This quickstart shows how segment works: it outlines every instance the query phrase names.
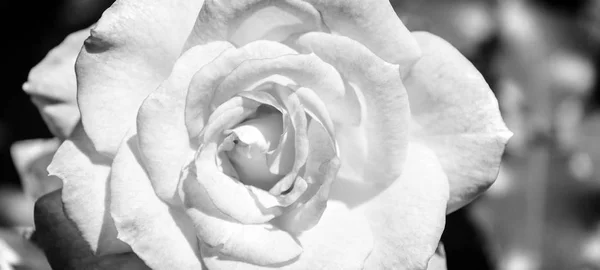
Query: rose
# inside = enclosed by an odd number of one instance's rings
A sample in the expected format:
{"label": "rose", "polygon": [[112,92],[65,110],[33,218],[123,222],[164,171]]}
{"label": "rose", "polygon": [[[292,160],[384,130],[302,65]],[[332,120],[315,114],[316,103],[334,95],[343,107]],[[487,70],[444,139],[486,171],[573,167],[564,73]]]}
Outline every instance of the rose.
{"label": "rose", "polygon": [[62,194],[65,211],[97,255],[136,254],[152,269],[214,269],[276,267],[292,269],[425,268],[437,248],[446,213],[463,206],[494,182],[504,145],[511,135],[502,122],[494,96],[480,74],[451,45],[428,33],[408,33],[386,1],[257,1],[186,3],[146,3],[117,1],[92,30],[77,60],[78,103],[83,122],[60,148],[48,170],[65,182]]}

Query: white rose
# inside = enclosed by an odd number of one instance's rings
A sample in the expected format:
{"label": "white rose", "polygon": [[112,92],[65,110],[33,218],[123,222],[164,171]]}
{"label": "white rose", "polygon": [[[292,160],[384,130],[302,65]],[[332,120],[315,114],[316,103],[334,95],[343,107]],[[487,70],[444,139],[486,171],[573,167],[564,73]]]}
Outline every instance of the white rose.
{"label": "white rose", "polygon": [[288,269],[425,269],[437,248],[447,212],[460,208],[485,190],[495,180],[505,143],[511,135],[502,121],[496,100],[479,72],[448,43],[428,33],[410,33],[398,19],[388,1],[229,1],[151,2],[118,0],[94,27],[77,60],[77,94],[82,123],[59,149],[48,171],[64,180],[62,195],[65,211],[97,255],[136,254],[152,269],[260,269],[270,267]]}

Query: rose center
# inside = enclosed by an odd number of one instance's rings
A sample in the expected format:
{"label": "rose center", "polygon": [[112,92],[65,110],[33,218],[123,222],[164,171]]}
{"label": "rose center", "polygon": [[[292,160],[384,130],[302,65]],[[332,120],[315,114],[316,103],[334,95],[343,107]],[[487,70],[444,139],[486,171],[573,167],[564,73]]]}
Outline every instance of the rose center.
{"label": "rose center", "polygon": [[243,122],[232,130],[229,139],[233,144],[231,149],[226,152],[228,157],[237,173],[240,181],[247,185],[252,185],[265,190],[268,190],[276,184],[283,176],[270,172],[267,160],[268,154],[278,146],[280,137],[283,131],[282,114],[278,111],[274,112],[265,112],[257,114],[257,117]]}

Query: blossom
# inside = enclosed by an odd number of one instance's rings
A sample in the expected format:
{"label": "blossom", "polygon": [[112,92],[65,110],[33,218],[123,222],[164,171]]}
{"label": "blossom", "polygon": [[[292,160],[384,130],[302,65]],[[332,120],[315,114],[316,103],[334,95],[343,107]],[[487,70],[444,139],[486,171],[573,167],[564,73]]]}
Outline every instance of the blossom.
{"label": "blossom", "polygon": [[258,269],[274,267],[285,269],[425,269],[438,246],[446,214],[467,204],[494,182],[505,143],[511,135],[502,121],[495,98],[479,72],[451,45],[430,33],[407,31],[387,1],[263,1],[146,2],[121,0],[115,3],[92,29],[77,59],[77,100],[82,119],[68,139],[60,146],[48,170],[63,181],[62,199],[65,211],[97,255],[136,254],[152,269]]}

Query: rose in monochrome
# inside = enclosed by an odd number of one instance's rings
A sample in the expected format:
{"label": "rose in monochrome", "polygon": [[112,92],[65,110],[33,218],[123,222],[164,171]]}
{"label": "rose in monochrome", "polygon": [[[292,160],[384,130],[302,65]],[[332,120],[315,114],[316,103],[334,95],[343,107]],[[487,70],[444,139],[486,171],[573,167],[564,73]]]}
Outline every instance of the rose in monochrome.
{"label": "rose in monochrome", "polygon": [[77,59],[77,98],[82,120],[68,140],[61,145],[48,171],[63,180],[62,197],[65,211],[96,255],[135,254],[151,269],[426,269],[437,249],[447,213],[462,207],[484,191],[495,180],[505,143],[511,135],[503,123],[494,96],[478,71],[456,50],[442,39],[427,33],[409,33],[387,1],[299,1],[117,1],[94,26]]}

